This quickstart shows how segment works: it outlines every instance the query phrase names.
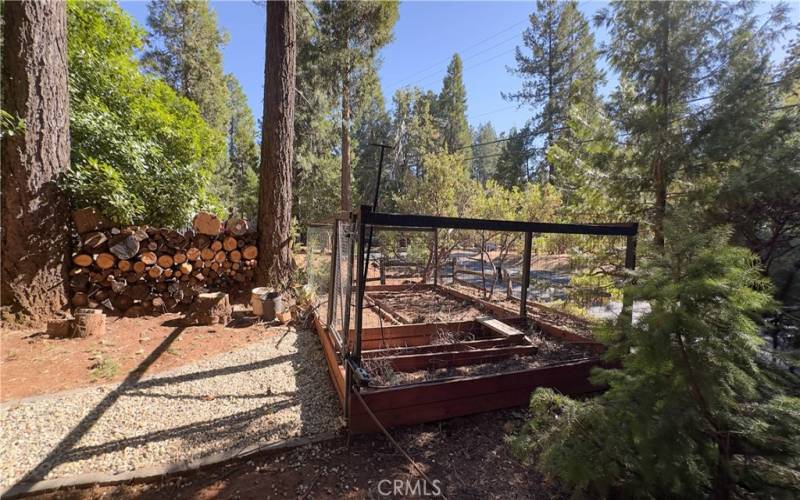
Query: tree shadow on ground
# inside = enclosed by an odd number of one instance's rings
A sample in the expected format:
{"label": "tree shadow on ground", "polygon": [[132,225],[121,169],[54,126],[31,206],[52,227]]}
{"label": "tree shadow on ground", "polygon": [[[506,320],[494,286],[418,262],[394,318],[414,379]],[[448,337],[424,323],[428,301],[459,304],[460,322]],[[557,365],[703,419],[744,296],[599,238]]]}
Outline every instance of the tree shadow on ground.
{"label": "tree shadow on ground", "polygon": [[[257,419],[295,407],[299,407],[300,429],[293,429],[291,423],[283,422],[270,425],[270,435],[287,435],[318,431],[321,425],[319,412],[314,409],[326,402],[303,388],[316,387],[323,383],[330,388],[328,397],[335,394],[329,380],[321,380],[320,374],[327,379],[327,372],[323,369],[313,369],[300,361],[310,356],[296,356],[304,349],[321,349],[312,332],[299,332],[293,339],[297,339],[295,347],[297,352],[282,354],[250,363],[153,378],[143,378],[149,367],[172,346],[186,328],[179,324],[119,385],[110,392],[63,437],[38,464],[31,469],[7,491],[7,496],[27,493],[35,481],[41,480],[60,465],[88,459],[128,448],[133,448],[177,438],[190,444],[196,442],[220,444],[224,449],[256,443],[259,437],[252,425]],[[95,444],[82,444],[81,441],[95,425],[122,397],[141,398],[146,402],[148,398],[212,401],[218,399],[225,401],[283,398],[246,410],[216,418]],[[273,393],[268,389],[263,392],[248,394],[195,395],[191,394],[171,394],[151,391],[160,387],[257,370],[288,362],[294,371],[296,389]],[[310,357],[324,363],[321,351]]]}

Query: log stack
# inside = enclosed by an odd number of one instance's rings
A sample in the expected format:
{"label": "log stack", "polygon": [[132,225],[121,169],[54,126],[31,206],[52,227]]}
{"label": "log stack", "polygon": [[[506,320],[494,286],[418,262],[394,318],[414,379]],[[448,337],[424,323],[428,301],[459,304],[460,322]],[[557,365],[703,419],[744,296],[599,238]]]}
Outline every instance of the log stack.
{"label": "log stack", "polygon": [[247,221],[240,219],[232,219],[223,224],[215,215],[202,212],[195,217],[192,229],[182,231],[144,226],[114,227],[98,230],[96,225],[83,224],[75,226],[90,229],[80,234],[80,241],[72,259],[70,278],[73,306],[77,308],[100,308],[129,316],[134,316],[175,310],[180,304],[191,304],[200,293],[220,291],[226,292],[250,286],[255,273],[258,255],[256,234],[247,229]]}

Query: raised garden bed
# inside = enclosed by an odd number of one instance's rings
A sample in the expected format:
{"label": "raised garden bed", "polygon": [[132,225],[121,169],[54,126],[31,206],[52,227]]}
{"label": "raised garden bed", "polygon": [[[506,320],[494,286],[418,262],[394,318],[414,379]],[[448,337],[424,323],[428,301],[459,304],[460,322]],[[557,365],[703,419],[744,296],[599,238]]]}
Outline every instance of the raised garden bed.
{"label": "raised garden bed", "polygon": [[[566,394],[579,394],[601,390],[588,381],[591,369],[601,364],[599,356],[603,346],[569,332],[543,328],[534,320],[518,318],[510,310],[478,300],[444,287],[414,284],[404,285],[367,286],[366,292],[373,302],[372,313],[418,311],[423,320],[427,311],[454,311],[453,317],[443,314],[434,317],[445,321],[391,324],[375,327],[364,326],[362,330],[362,365],[369,375],[369,385],[359,388],[362,398],[385,426],[412,424],[508,407],[526,405],[535,387],[552,387]],[[349,407],[351,432],[369,432],[378,430],[356,396],[345,392],[345,371],[333,336],[318,318],[315,326],[324,348],[330,373],[342,404]],[[438,302],[426,309],[419,300],[413,300],[409,308],[402,299],[430,296]],[[470,312],[467,319],[458,320],[465,310]],[[392,310],[382,310],[387,304]]]}

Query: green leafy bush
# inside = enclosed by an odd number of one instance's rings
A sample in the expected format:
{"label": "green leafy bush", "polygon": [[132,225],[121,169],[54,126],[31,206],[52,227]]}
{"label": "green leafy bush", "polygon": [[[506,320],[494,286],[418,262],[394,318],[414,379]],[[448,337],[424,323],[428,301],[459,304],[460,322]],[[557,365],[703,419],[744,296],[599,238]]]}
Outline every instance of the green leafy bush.
{"label": "green leafy bush", "polygon": [[[75,207],[96,206],[121,223],[139,223],[180,226],[187,223],[194,212],[203,207],[219,211],[218,203],[207,194],[208,181],[225,149],[224,138],[203,121],[195,104],[176,94],[165,82],[141,72],[134,51],[141,48],[143,32],[119,6],[109,1],[91,2],[70,1],[68,5],[68,41],[72,167],[65,180]],[[105,193],[88,179],[99,175],[97,181],[113,191]]]}
{"label": "green leafy bush", "polygon": [[140,218],[144,210],[140,199],[126,189],[126,185],[120,174],[109,165],[90,158],[85,164],[74,166],[68,173],[65,180],[64,187],[71,196],[73,203],[79,206],[93,206],[112,219],[118,221],[132,221]]}

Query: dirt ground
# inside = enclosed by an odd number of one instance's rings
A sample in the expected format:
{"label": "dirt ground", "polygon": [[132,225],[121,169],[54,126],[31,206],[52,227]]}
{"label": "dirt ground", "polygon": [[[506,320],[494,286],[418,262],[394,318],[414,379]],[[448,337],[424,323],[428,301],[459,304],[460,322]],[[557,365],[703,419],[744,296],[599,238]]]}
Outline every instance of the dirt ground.
{"label": "dirt ground", "polygon": [[412,323],[448,322],[453,321],[468,321],[485,314],[471,302],[458,300],[430,289],[415,290],[386,292],[369,292],[369,296],[387,306],[400,317]]}
{"label": "dirt ground", "polygon": [[20,330],[0,329],[0,402],[8,400],[122,380],[144,360],[169,336],[178,335],[171,347],[148,368],[148,374],[168,370],[207,357],[234,350],[245,345],[287,331],[285,326],[271,328],[245,313],[246,306],[240,302],[235,304],[234,320],[227,325],[182,327],[182,313],[171,313],[137,318],[107,317],[107,334],[79,339],[51,339],[45,333],[44,328]]}
{"label": "dirt ground", "polygon": [[[48,500],[117,498],[268,499],[301,498],[325,499],[340,498],[355,499],[382,498],[387,491],[393,498],[420,498],[425,495],[410,495],[405,485],[415,486],[418,477],[405,459],[390,444],[382,434],[354,436],[349,448],[345,436],[322,444],[306,446],[289,451],[256,455],[222,465],[205,468],[193,473],[165,477],[154,482],[79,489],[68,489],[34,497]],[[504,441],[506,436],[517,431],[523,422],[524,412],[520,410],[506,410],[389,431],[449,499],[483,499],[492,498],[515,499],[566,498],[565,493],[510,453],[509,447]],[[403,494],[391,494],[391,481],[399,480]],[[434,485],[428,485],[428,493],[434,493]]]}

